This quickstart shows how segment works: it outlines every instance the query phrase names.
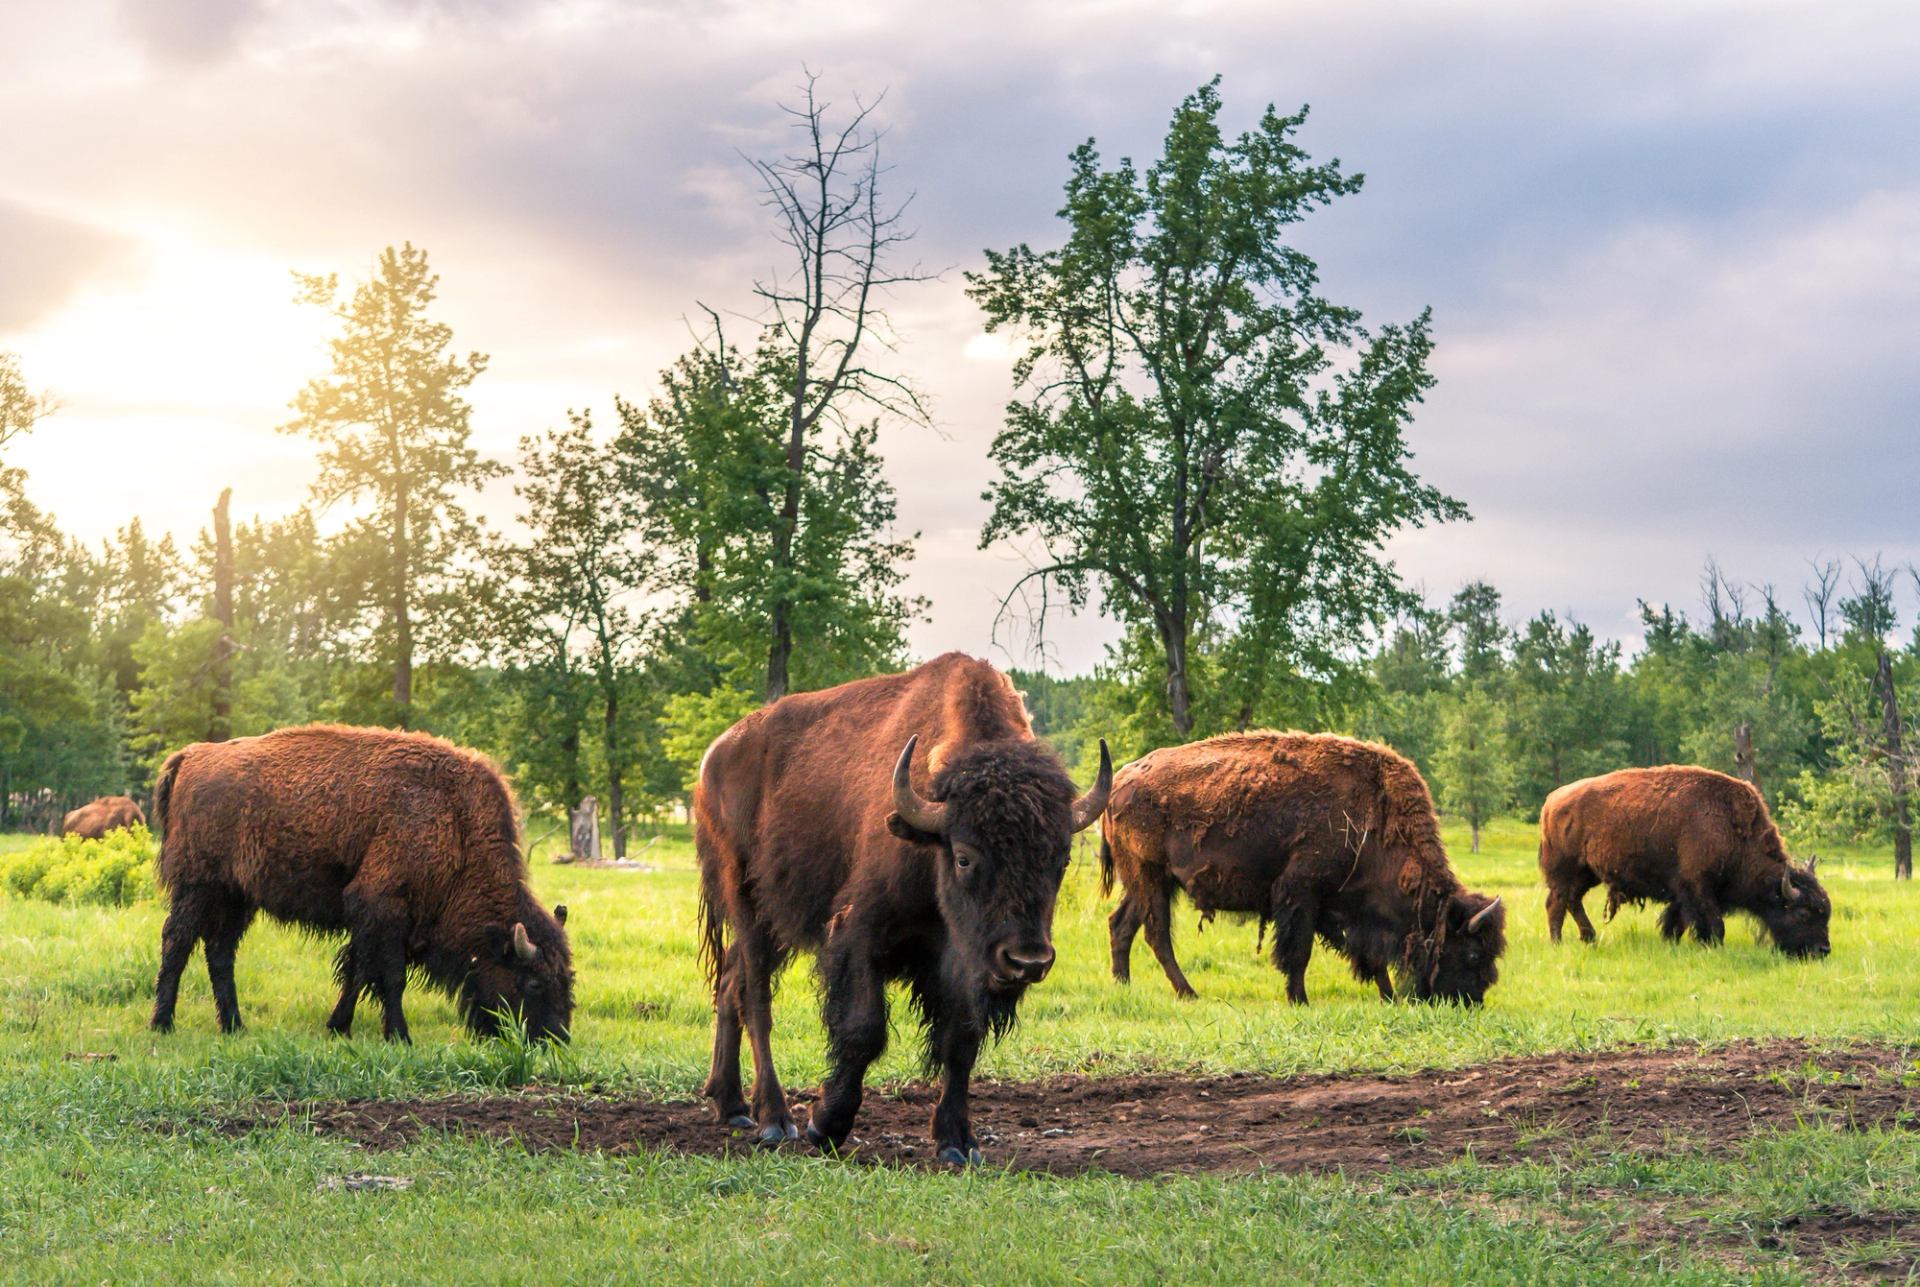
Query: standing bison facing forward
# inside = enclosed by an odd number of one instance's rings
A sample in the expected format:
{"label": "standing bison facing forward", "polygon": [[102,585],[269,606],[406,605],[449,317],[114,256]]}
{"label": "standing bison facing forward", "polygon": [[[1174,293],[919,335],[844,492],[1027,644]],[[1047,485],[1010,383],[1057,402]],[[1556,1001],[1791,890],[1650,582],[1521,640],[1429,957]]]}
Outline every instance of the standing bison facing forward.
{"label": "standing bison facing forward", "polygon": [[1831,903],[1811,868],[1791,863],[1761,795],[1751,784],[1711,770],[1688,765],[1622,770],[1562,786],[1550,794],[1542,807],[1539,860],[1546,885],[1550,938],[1559,941],[1565,916],[1570,911],[1585,942],[1596,935],[1581,900],[1596,884],[1608,886],[1608,916],[1623,903],[1666,902],[1660,932],[1671,941],[1692,929],[1700,942],[1717,944],[1724,938],[1724,909],[1745,910],[1758,918],[1781,950],[1792,955],[1827,956]]}
{"label": "standing bison facing forward", "polygon": [[1116,776],[1102,839],[1103,881],[1121,880],[1126,892],[1109,925],[1114,978],[1128,981],[1133,938],[1141,928],[1178,995],[1194,995],[1172,952],[1169,909],[1172,892],[1182,887],[1201,912],[1247,912],[1273,921],[1275,964],[1286,973],[1289,1001],[1306,1003],[1305,976],[1316,935],[1346,956],[1358,978],[1375,983],[1383,999],[1393,998],[1392,969],[1415,997],[1479,1004],[1497,978],[1506,918],[1499,900],[1465,890],[1449,865],[1427,787],[1412,763],[1385,747],[1332,735],[1253,731],[1155,751]]}
{"label": "standing bison facing forward", "polygon": [[164,1032],[172,1027],[180,976],[197,940],[203,944],[220,1026],[229,1033],[240,1025],[233,971],[236,946],[257,911],[321,932],[344,931],[350,936],[337,961],[342,991],[327,1027],[346,1036],[361,992],[379,996],[387,1038],[409,1040],[401,999],[410,966],[455,997],[470,1029],[491,1036],[500,1011],[519,1012],[530,1036],[565,1038],[572,1010],[572,975],[562,907],[551,915],[534,900],[519,851],[513,799],[497,770],[480,756],[423,734],[317,725],[221,743],[192,745],[167,760],[155,788],[155,814],[166,833],[159,860],[160,882],[171,891],[151,1026]]}

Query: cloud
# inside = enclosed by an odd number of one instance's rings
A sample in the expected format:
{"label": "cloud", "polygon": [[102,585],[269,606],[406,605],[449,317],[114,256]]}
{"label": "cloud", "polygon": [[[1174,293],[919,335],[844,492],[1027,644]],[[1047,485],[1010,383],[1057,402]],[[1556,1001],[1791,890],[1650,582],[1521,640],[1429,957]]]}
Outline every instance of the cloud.
{"label": "cloud", "polygon": [[[151,396],[169,424],[195,413],[178,378],[153,392],[75,388],[95,356],[47,317],[86,296],[137,243],[223,248],[258,272],[234,294],[279,305],[287,267],[363,274],[379,246],[409,237],[433,250],[457,343],[495,357],[476,394],[477,431],[491,450],[617,390],[644,399],[654,373],[686,345],[695,301],[740,310],[777,255],[739,153],[764,154],[786,138],[776,105],[812,65],[832,96],[885,89],[892,190],[914,193],[915,254],[931,267],[975,267],[982,247],[1055,244],[1066,153],[1091,136],[1107,157],[1151,158],[1178,99],[1220,71],[1231,129],[1249,127],[1265,103],[1314,105],[1302,145],[1368,174],[1366,189],[1297,229],[1333,297],[1385,322],[1434,306],[1440,383],[1412,433],[1421,465],[1481,518],[1395,544],[1408,570],[1438,588],[1485,576],[1509,586],[1509,603],[1574,608],[1597,624],[1631,614],[1633,595],[1686,591],[1707,550],[1758,577],[1795,573],[1802,551],[1914,543],[1899,496],[1916,389],[1910,342],[1920,174],[1920,18],[1909,6],[1527,5],[992,4],[938,7],[569,3],[528,6],[499,0],[127,1],[117,43],[93,40],[96,12],[53,10],[26,33],[0,14],[0,107],[13,163],[0,178],[0,329],[32,330],[75,351],[40,361],[105,435],[115,402]],[[892,430],[884,437],[904,527],[927,533],[909,588],[935,602],[915,646],[986,648],[992,611],[1018,565],[1009,552],[973,550],[1009,369],[952,272],[893,301],[904,343],[897,362],[931,391],[943,432]],[[111,497],[48,451],[35,482],[74,498],[62,516],[109,529],[181,480],[142,476]],[[290,387],[245,409],[219,389],[206,398],[236,438],[278,422]],[[1112,626],[1091,617],[1059,635],[1069,668],[1093,661]],[[236,454],[287,468],[285,451]]]}
{"label": "cloud", "polygon": [[67,300],[88,282],[130,263],[133,247],[124,238],[78,221],[44,213],[0,198],[0,334],[26,329]]}

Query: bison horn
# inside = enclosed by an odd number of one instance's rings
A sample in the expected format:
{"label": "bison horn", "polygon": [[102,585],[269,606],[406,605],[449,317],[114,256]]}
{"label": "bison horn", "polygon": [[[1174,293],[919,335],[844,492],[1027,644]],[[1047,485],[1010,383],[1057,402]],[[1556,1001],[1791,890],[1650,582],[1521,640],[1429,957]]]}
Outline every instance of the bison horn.
{"label": "bison horn", "polygon": [[1789,902],[1796,901],[1800,895],[1793,883],[1790,868],[1783,872],[1781,880],[1781,892],[1783,899]]}
{"label": "bison horn", "polygon": [[1501,897],[1495,897],[1469,919],[1466,928],[1468,933],[1478,933],[1484,923],[1501,905]]}
{"label": "bison horn", "polygon": [[1088,792],[1075,801],[1072,811],[1072,831],[1078,832],[1090,826],[1104,812],[1110,793],[1113,773],[1110,754],[1105,738],[1100,740],[1100,768],[1094,785]]}
{"label": "bison horn", "polygon": [[917,742],[917,735],[910,737],[896,764],[893,776],[893,800],[895,813],[914,830],[931,835],[945,835],[947,807],[944,803],[933,803],[922,798],[911,784],[911,761]]}
{"label": "bison horn", "polygon": [[1819,855],[1815,854],[1810,856],[1806,865],[1807,874],[1812,875],[1816,872],[1817,866],[1820,860]]}
{"label": "bison horn", "polygon": [[539,957],[539,948],[530,941],[523,923],[515,921],[512,931],[513,948],[516,958],[523,963],[530,963]]}

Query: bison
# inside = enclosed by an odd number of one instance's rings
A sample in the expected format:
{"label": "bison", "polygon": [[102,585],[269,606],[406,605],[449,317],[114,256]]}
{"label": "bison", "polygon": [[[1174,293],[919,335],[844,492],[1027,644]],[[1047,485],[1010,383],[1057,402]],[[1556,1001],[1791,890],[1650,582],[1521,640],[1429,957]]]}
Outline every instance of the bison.
{"label": "bison", "polygon": [[155,815],[165,830],[158,877],[171,894],[152,1020],[155,1030],[171,1030],[180,976],[197,940],[202,941],[220,1025],[228,1033],[241,1026],[233,973],[236,947],[257,911],[306,928],[349,935],[336,960],[341,992],[326,1027],[345,1037],[362,991],[379,996],[386,1038],[410,1041],[401,1001],[409,967],[455,998],[466,1024],[478,1034],[494,1034],[500,1012],[518,1012],[530,1037],[565,1039],[572,1015],[572,973],[563,906],[550,914],[534,899],[518,847],[514,800],[498,770],[480,755],[418,733],[314,724],[231,741],[190,745],[167,760],[155,789]]}
{"label": "bison", "polygon": [[1273,961],[1286,974],[1288,1000],[1306,1004],[1305,976],[1316,935],[1346,956],[1357,978],[1375,984],[1383,1000],[1394,998],[1393,970],[1413,997],[1479,1004],[1497,977],[1506,915],[1499,899],[1466,891],[1448,863],[1427,785],[1410,762],[1386,747],[1334,735],[1260,731],[1226,735],[1149,754],[1117,775],[1103,830],[1101,857],[1104,890],[1120,880],[1124,896],[1109,920],[1112,973],[1119,982],[1129,982],[1132,942],[1141,928],[1178,996],[1195,996],[1173,953],[1169,901],[1182,888],[1204,917],[1220,911],[1252,914],[1273,925]]}
{"label": "bison", "polygon": [[146,824],[145,815],[136,801],[127,796],[104,796],[66,814],[62,823],[61,836],[75,835],[87,839],[97,840],[103,838],[109,831]]}
{"label": "bison", "polygon": [[[740,720],[706,751],[693,798],[705,959],[715,991],[716,1023],[712,1070],[704,1089],[724,1124],[758,1131],[761,1144],[773,1145],[798,1137],[771,1053],[771,1002],[774,977],[796,952],[817,956],[831,1069],[809,1117],[807,1140],[824,1151],[837,1151],[850,1132],[862,1099],[864,1073],[889,1040],[886,982],[903,979],[925,1029],[928,1065],[943,1072],[930,1129],[940,1161],[964,1166],[982,1158],[969,1122],[969,1078],[983,1040],[1011,1028],[1023,992],[1046,977],[1055,957],[1050,927],[1073,836],[1100,816],[1113,776],[1104,742],[1097,783],[1081,796],[1055,756],[1034,738],[1021,697],[1002,674],[983,661],[952,653],[909,671],[784,698]],[[751,1111],[743,1095],[739,1051],[744,1027],[756,1068]]]}
{"label": "bison", "polygon": [[1581,900],[1594,885],[1608,886],[1608,918],[1624,903],[1665,902],[1660,928],[1664,938],[1678,941],[1690,928],[1702,943],[1717,944],[1724,938],[1724,909],[1745,910],[1759,919],[1781,951],[1794,955],[1823,957],[1829,953],[1830,902],[1811,866],[1799,867],[1789,859],[1762,796],[1751,783],[1692,765],[1622,770],[1565,785],[1550,793],[1542,808],[1539,860],[1546,886],[1549,936],[1558,943],[1566,914],[1571,911],[1583,941],[1592,942],[1596,933]]}

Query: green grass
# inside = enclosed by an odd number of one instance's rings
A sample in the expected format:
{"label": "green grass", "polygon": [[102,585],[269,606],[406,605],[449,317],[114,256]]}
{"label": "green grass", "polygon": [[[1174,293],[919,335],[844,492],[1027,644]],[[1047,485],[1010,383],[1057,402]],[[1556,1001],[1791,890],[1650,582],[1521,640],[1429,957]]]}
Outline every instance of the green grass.
{"label": "green grass", "polygon": [[[544,899],[568,903],[579,978],[574,1045],[558,1055],[466,1040],[444,998],[410,990],[411,1049],[320,1035],[331,1000],[330,944],[263,922],[243,942],[236,973],[247,1032],[219,1038],[202,966],[189,971],[172,1037],[145,1031],[162,907],[78,907],[0,898],[0,1259],[0,1277],[37,1281],[124,1279],[542,1281],[624,1278],[1131,1281],[1317,1277],[1341,1281],[1588,1280],[1600,1275],[1701,1281],[1843,1269],[1767,1232],[1798,1212],[1920,1206],[1920,1147],[1909,1134],[1845,1135],[1811,1129],[1757,1142],[1736,1159],[1594,1157],[1560,1167],[1471,1168],[1357,1181],[1279,1176],[1154,1181],[906,1174],[794,1156],[731,1163],[671,1157],[530,1156],[508,1145],[437,1138],[378,1156],[288,1126],[228,1139],[210,1123],[255,1097],[392,1096],[506,1089],[526,1081],[690,1097],[705,1074],[711,1011],[695,957],[692,849],[681,831],[645,851],[656,872],[580,870],[536,860],[533,877]],[[1625,910],[1593,946],[1547,943],[1530,826],[1500,822],[1478,856],[1449,828],[1454,863],[1471,886],[1506,896],[1510,952],[1484,1010],[1381,1004],[1328,952],[1315,956],[1305,1010],[1284,1004],[1280,976],[1253,956],[1254,926],[1220,919],[1198,934],[1190,908],[1178,912],[1175,942],[1201,1000],[1176,1002],[1142,942],[1129,989],[1107,978],[1105,914],[1090,853],[1074,863],[1055,926],[1060,965],[1024,1006],[1020,1028],[982,1060],[984,1077],[1134,1070],[1306,1072],[1464,1065],[1507,1054],[1769,1035],[1920,1043],[1920,890],[1893,882],[1884,854],[1840,854],[1821,864],[1836,907],[1831,959],[1793,963],[1758,943],[1750,922],[1733,917],[1724,950],[1661,942],[1654,909]],[[810,1085],[825,1068],[814,990],[804,966],[789,974],[776,1011],[776,1050],[788,1085]],[[915,1075],[918,1037],[902,1014],[876,1082]],[[328,1192],[323,1179],[373,1169],[415,1181],[401,1193]],[[0,837],[0,854],[30,838]]]}

